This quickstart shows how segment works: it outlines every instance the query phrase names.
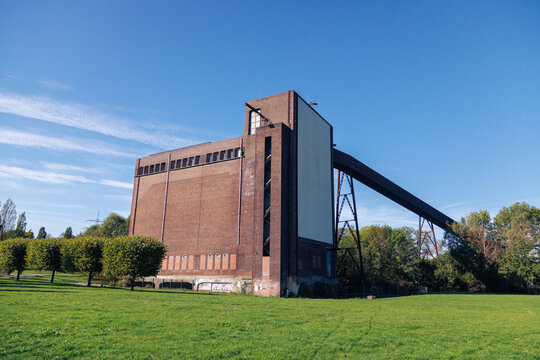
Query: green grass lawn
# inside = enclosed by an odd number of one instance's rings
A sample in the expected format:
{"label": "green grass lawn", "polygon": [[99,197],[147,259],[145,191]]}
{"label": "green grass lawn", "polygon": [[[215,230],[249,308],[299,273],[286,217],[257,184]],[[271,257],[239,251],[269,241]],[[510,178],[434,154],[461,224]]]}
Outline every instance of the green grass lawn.
{"label": "green grass lawn", "polygon": [[372,359],[435,358],[466,359],[540,359],[540,296],[514,295],[428,295],[370,300],[359,299],[329,300],[262,298],[247,296],[140,289],[88,288],[69,284],[85,280],[83,276],[58,274],[57,278],[62,283],[48,284],[49,278],[24,278],[18,283],[12,279],[0,279],[0,358],[55,358],[205,359],[235,358],[294,359],[368,358]]}

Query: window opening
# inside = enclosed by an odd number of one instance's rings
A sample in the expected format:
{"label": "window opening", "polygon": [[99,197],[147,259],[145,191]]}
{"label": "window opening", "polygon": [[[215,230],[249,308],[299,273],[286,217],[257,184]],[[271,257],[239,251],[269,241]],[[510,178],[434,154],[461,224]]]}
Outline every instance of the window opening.
{"label": "window opening", "polygon": [[199,165],[200,163],[201,156],[196,156],[195,159],[195,165]]}
{"label": "window opening", "polygon": [[144,174],[148,174],[149,172],[149,166],[145,166],[144,169]]}
{"label": "window opening", "polygon": [[256,133],[256,128],[260,127],[261,122],[261,118],[258,112],[256,112],[260,110],[261,109],[257,109],[257,111],[253,111],[253,109],[250,113],[250,130],[249,134],[252,135]]}
{"label": "window opening", "polygon": [[213,155],[213,160],[214,162],[218,160],[219,153],[218,152],[214,152]]}
{"label": "window opening", "polygon": [[240,157],[241,155],[241,149],[239,148],[235,148],[234,153],[235,151],[235,157]]}
{"label": "window opening", "polygon": [[220,160],[225,160],[226,152],[227,151],[221,151],[220,154]]}
{"label": "window opening", "polygon": [[264,177],[263,219],[263,256],[270,256],[270,237],[271,233],[270,229],[271,223],[270,213],[271,207],[271,137],[265,137],[265,154]]}
{"label": "window opening", "polygon": [[189,160],[188,164],[189,166],[193,166],[194,161],[194,157],[190,157]]}
{"label": "window opening", "polygon": [[162,172],[166,170],[166,163],[164,162],[162,163],[161,164],[161,170]]}
{"label": "window opening", "polygon": [[143,173],[143,167],[139,167],[138,171],[138,175],[142,175]]}
{"label": "window opening", "polygon": [[153,173],[154,171],[154,165],[150,165],[150,173]]}
{"label": "window opening", "polygon": [[188,159],[186,158],[185,157],[182,161],[182,167],[186,167],[187,165]]}
{"label": "window opening", "polygon": [[206,155],[206,163],[210,163],[212,159],[212,155],[213,154],[209,153],[207,154]]}
{"label": "window opening", "polygon": [[233,149],[229,149],[228,151],[227,149],[227,159],[232,159],[233,157]]}
{"label": "window opening", "polygon": [[170,169],[175,169],[175,160],[171,160]]}

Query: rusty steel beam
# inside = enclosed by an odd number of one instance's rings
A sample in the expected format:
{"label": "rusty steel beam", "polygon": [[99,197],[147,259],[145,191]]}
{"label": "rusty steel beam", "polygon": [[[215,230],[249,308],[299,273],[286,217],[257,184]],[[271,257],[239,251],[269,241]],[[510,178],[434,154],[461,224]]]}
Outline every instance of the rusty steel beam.
{"label": "rusty steel beam", "polygon": [[452,232],[451,225],[456,222],[451,218],[439,211],[404,189],[353,157],[337,149],[333,149],[333,167],[338,170],[350,175],[357,180],[388,198],[399,204],[430,222],[436,225],[445,231]]}

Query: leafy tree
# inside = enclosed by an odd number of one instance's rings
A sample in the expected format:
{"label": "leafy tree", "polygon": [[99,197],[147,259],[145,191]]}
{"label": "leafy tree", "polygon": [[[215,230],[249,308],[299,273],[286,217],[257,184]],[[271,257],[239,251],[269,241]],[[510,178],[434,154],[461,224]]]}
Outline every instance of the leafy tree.
{"label": "leafy tree", "polygon": [[89,227],[87,229],[83,234],[83,236],[88,236],[101,237],[102,235],[101,229],[100,225],[94,224],[96,225],[92,225]]}
{"label": "leafy tree", "polygon": [[29,266],[38,270],[52,270],[51,283],[54,281],[55,272],[61,269],[62,265],[62,242],[60,239],[48,238],[39,238],[29,243],[27,254],[27,259]]}
{"label": "leafy tree", "polygon": [[66,271],[89,272],[87,286],[91,286],[91,282],[93,274],[98,273],[102,271],[102,259],[104,242],[102,238],[94,237],[77,237],[65,241],[62,248],[63,266]]}
{"label": "leafy tree", "polygon": [[72,239],[74,237],[73,234],[72,229],[71,227],[67,227],[64,233],[61,234],[61,238],[68,239]]}
{"label": "leafy tree", "polygon": [[[418,261],[414,229],[405,227],[394,229],[388,226],[366,226],[359,230],[362,249],[365,279],[369,285],[408,285],[414,283],[419,277]],[[340,286],[355,291],[359,290],[359,286],[362,282],[359,266],[359,253],[356,242],[351,234],[347,231],[339,244],[338,259],[337,273]]]}
{"label": "leafy tree", "polygon": [[0,270],[4,271],[8,274],[17,269],[17,276],[16,278],[19,282],[20,275],[23,271],[25,267],[26,263],[26,258],[27,246],[28,242],[26,239],[14,238],[15,239],[10,239],[0,242]]}
{"label": "leafy tree", "polygon": [[9,239],[12,238],[25,238],[27,237],[26,226],[27,225],[25,213],[24,211],[23,213],[19,215],[15,229],[10,230],[6,232],[5,238]]}
{"label": "leafy tree", "polygon": [[140,236],[121,236],[106,242],[103,249],[103,271],[105,275],[110,278],[129,277],[131,288],[133,291],[135,279],[139,277],[155,276],[159,271],[161,264],[166,252],[166,248],[164,244],[150,237]]}
{"label": "leafy tree", "polygon": [[16,207],[14,203],[10,198],[4,204],[0,212],[0,241],[6,239],[6,233],[11,230],[15,229],[15,221],[17,217],[16,212]]}
{"label": "leafy tree", "polygon": [[43,239],[47,238],[47,233],[45,229],[45,227],[41,227],[39,230],[38,234],[36,238],[37,239]]}
{"label": "leafy tree", "polygon": [[128,234],[129,220],[129,215],[126,219],[115,213],[111,213],[100,225],[96,224],[89,227],[87,229],[82,235],[89,236],[100,236],[104,237],[111,238],[119,236],[125,236]]}
{"label": "leafy tree", "polygon": [[505,249],[501,257],[500,272],[503,275],[510,290],[515,291],[526,291],[529,287],[540,284],[540,209],[523,202],[521,203],[516,203],[509,207],[503,207],[495,218],[495,226],[497,235]]}
{"label": "leafy tree", "polygon": [[115,213],[111,213],[104,221],[101,227],[102,236],[110,238],[121,236],[126,236],[128,233],[128,223],[127,219]]}

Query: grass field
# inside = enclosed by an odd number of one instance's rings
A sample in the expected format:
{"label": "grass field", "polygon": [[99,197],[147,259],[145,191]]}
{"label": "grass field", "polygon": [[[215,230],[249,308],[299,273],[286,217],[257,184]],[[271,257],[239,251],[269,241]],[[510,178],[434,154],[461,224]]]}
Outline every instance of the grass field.
{"label": "grass field", "polygon": [[12,279],[0,279],[0,358],[38,359],[53,358],[208,359],[231,358],[298,359],[337,359],[341,358],[400,359],[410,358],[487,359],[540,359],[540,296],[514,295],[428,295],[370,300],[359,299],[327,300],[260,298],[248,296],[139,289],[133,292],[125,289],[80,287],[69,283],[83,281],[84,277],[58,273],[59,284],[48,284],[48,277],[24,278],[18,283]]}

